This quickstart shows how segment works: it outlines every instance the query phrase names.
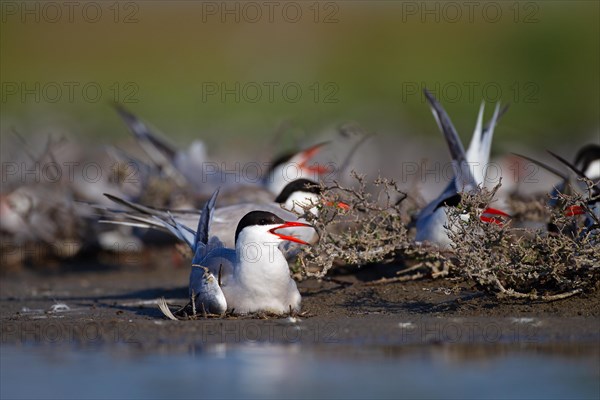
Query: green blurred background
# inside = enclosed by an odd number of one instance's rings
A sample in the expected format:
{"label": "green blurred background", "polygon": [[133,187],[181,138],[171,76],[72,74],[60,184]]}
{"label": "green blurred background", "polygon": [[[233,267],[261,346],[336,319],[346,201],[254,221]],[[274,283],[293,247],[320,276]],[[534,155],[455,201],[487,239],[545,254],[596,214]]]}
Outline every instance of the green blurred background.
{"label": "green blurred background", "polygon": [[[212,147],[223,150],[225,138],[239,145],[259,148],[284,120],[309,135],[334,124],[356,120],[368,130],[394,135],[438,135],[420,91],[424,85],[435,90],[465,138],[472,130],[480,100],[511,102],[512,106],[497,137],[500,147],[517,141],[529,146],[541,141],[547,146],[598,139],[600,120],[600,3],[596,1],[542,2],[413,2],[363,1],[271,3],[164,1],[75,3],[70,10],[64,3],[2,2],[1,49],[2,94],[0,119],[3,138],[13,126],[23,134],[63,131],[90,141],[114,141],[127,135],[124,127],[110,107],[111,100],[120,101],[182,145],[200,136]],[[230,89],[240,84],[237,94],[222,95],[220,84]],[[271,100],[266,82],[276,82]],[[292,101],[297,87],[303,90],[297,101]],[[206,89],[217,85],[217,94],[207,94]]]}

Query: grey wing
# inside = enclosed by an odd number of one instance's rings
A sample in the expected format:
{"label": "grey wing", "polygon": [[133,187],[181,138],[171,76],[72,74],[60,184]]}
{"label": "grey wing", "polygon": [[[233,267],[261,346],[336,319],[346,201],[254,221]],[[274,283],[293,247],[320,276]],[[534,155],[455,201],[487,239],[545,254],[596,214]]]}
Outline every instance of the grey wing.
{"label": "grey wing", "polygon": [[560,178],[564,181],[568,181],[569,179],[569,174],[561,171],[547,164],[527,156],[513,152],[512,154],[531,162],[546,170],[551,173]]}
{"label": "grey wing", "polygon": [[432,201],[417,214],[417,220],[420,220],[432,214],[437,209],[439,204],[445,200],[457,194],[455,179],[453,178],[448,184],[442,193]]}
{"label": "grey wing", "polygon": [[180,185],[186,184],[186,179],[175,166],[174,162],[178,151],[164,139],[159,136],[148,127],[143,121],[120,105],[115,105],[116,110],[134,136],[139,145],[156,166],[163,170],[166,174],[172,178]]}
{"label": "grey wing", "polygon": [[474,178],[469,168],[468,161],[465,151],[455,128],[450,118],[447,113],[441,105],[429,91],[425,88],[424,93],[431,107],[435,119],[447,143],[452,158],[455,171],[455,182],[457,191],[472,190],[477,187],[477,183]]}
{"label": "grey wing", "polygon": [[166,161],[166,160],[171,161],[176,157],[177,151],[174,147],[149,129],[147,125],[132,113],[119,104],[115,104],[116,111],[123,120],[143,149],[152,160],[154,162],[159,165]]}
{"label": "grey wing", "polygon": [[193,265],[190,275],[189,290],[190,299],[195,303],[196,313],[223,314],[227,309],[227,302],[219,284],[218,278],[205,266]]}
{"label": "grey wing", "polygon": [[214,212],[217,197],[219,193],[219,189],[216,189],[209,200],[206,203],[203,208],[202,213],[199,219],[195,239],[195,245],[198,245],[200,243],[207,245],[209,240],[209,224]]}
{"label": "grey wing", "polygon": [[122,221],[115,221],[115,223],[121,223],[125,225],[131,225],[143,227],[161,227],[167,230],[179,239],[187,243],[193,251],[195,247],[196,231],[185,224],[175,219],[171,213],[158,210],[128,201],[109,194],[104,195],[121,206],[133,211],[133,213],[119,211],[115,211],[115,215],[126,218]]}
{"label": "grey wing", "polygon": [[212,273],[216,276],[221,276],[223,285],[226,285],[233,275],[234,266],[236,262],[236,254],[235,250],[222,247],[218,247],[216,248],[208,249],[205,254],[194,258],[194,265],[198,264],[207,267],[211,273]]}
{"label": "grey wing", "polygon": [[153,217],[158,221],[163,224],[164,227],[176,237],[180,240],[184,241],[194,252],[197,248],[196,243],[196,232],[186,226],[181,224],[172,217],[168,220],[164,220],[157,217]]}

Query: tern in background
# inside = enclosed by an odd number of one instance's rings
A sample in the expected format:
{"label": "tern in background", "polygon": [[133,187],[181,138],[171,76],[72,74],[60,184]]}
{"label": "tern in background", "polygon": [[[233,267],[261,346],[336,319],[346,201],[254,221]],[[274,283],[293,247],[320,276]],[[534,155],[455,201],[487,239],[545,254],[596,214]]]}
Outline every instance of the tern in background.
{"label": "tern in background", "polygon": [[[466,153],[458,135],[448,115],[441,105],[432,94],[425,90],[425,95],[432,108],[432,112],[449,148],[455,173],[454,177],[444,191],[418,214],[416,222],[416,242],[422,242],[426,241],[438,244],[440,247],[449,248],[452,243],[448,235],[448,208],[457,206],[461,200],[461,193],[480,190],[484,183],[487,165],[489,160],[492,139],[496,124],[501,112],[498,104],[496,107],[492,118],[488,125],[484,128],[482,124],[484,109],[484,104],[481,105],[475,129],[468,149]],[[486,208],[479,217],[484,221],[498,223],[509,215],[495,208]]]}
{"label": "tern in background", "polygon": [[302,179],[314,181],[319,181],[319,177],[331,171],[328,166],[322,165],[312,160],[329,142],[323,142],[312,146],[297,153],[287,154],[275,160],[272,165],[265,179],[265,184],[271,193],[276,194],[281,193],[286,186],[296,180]]}
{"label": "tern in background", "polygon": [[[574,205],[565,211],[565,215],[570,216],[581,215],[585,215],[585,224],[588,228],[593,227],[598,227],[600,218],[600,184],[599,173],[592,178],[579,168],[553,152],[549,151],[550,154],[566,166],[576,175],[576,179],[567,179],[566,182],[575,182],[570,186],[574,187],[577,192],[584,193],[588,191],[588,186],[579,179],[590,180],[592,183],[589,189],[590,193],[587,193],[587,198],[586,205],[592,213],[586,213],[584,209],[581,205]],[[594,165],[597,160],[591,160],[584,165],[586,172],[590,169],[589,167]],[[593,173],[598,173],[598,171],[589,171]],[[555,188],[555,192],[559,189]]]}
{"label": "tern in background", "polygon": [[[555,185],[550,194],[549,206],[553,208],[560,208],[564,207],[563,201],[560,195],[564,194],[568,195],[573,194],[574,191],[584,195],[589,195],[588,206],[593,215],[586,215],[585,226],[593,226],[600,218],[600,146],[593,144],[584,145],[577,153],[574,162],[572,163],[555,153],[548,151],[552,156],[568,168],[568,172],[564,172],[545,163],[524,155],[513,153],[516,155],[541,167],[561,179],[561,181]],[[584,208],[579,205],[572,205],[563,211],[565,216],[574,216],[586,214]],[[591,193],[585,193],[588,188],[586,184],[580,180],[583,178],[589,179],[594,184],[591,189]],[[552,222],[548,226],[549,231],[555,231],[556,227]]]}
{"label": "tern in background", "polygon": [[594,181],[600,179],[600,145],[596,144],[589,144],[582,147],[577,153],[575,157],[574,165],[588,178]]}
{"label": "tern in background", "polygon": [[190,187],[199,194],[209,194],[217,187],[221,187],[221,192],[232,190],[236,191],[238,199],[242,188],[251,189],[255,192],[266,192],[262,195],[258,193],[246,193],[250,198],[263,198],[280,193],[286,185],[294,180],[303,178],[318,181],[321,175],[331,172],[331,168],[312,160],[328,143],[320,143],[296,153],[289,153],[277,159],[271,164],[262,181],[249,180],[242,174],[233,174],[227,171],[214,170],[214,163],[208,163],[205,145],[202,141],[195,140],[187,151],[179,150],[160,135],[150,129],[146,123],[117,103],[115,108],[133,135],[136,141],[152,162],[157,168],[156,172],[172,180],[181,187]]}

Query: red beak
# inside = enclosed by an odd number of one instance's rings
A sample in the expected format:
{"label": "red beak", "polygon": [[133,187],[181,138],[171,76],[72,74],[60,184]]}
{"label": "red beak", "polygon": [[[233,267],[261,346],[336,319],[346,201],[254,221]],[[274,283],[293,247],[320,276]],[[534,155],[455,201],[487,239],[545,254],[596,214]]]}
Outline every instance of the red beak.
{"label": "red beak", "polygon": [[321,175],[329,172],[330,171],[329,167],[316,163],[312,165],[308,165],[308,163],[315,155],[319,153],[324,146],[328,144],[328,141],[323,143],[317,144],[301,152],[300,156],[300,160],[299,167],[315,173]]}
{"label": "red beak", "polygon": [[301,166],[301,168],[317,174],[318,175],[323,175],[328,173],[332,170],[327,166],[316,163],[307,167],[305,166]]}
{"label": "red beak", "polygon": [[584,208],[578,205],[572,205],[565,210],[564,215],[567,216],[571,217],[572,216],[581,215],[585,214]]}
{"label": "red beak", "polygon": [[269,230],[270,233],[275,235],[284,240],[295,242],[301,244],[308,245],[309,243],[297,238],[293,236],[285,235],[276,233],[277,230],[292,227],[307,227],[314,228],[310,225],[305,223],[289,221],[286,221],[285,223]]}
{"label": "red beak", "polygon": [[330,207],[334,207],[333,206],[337,207],[346,211],[350,210],[351,207],[346,203],[342,202],[326,202],[326,205]]}
{"label": "red beak", "polygon": [[504,223],[502,219],[511,218],[510,215],[500,210],[493,208],[489,207],[485,209],[479,219],[484,222],[498,224],[496,225],[503,226]]}

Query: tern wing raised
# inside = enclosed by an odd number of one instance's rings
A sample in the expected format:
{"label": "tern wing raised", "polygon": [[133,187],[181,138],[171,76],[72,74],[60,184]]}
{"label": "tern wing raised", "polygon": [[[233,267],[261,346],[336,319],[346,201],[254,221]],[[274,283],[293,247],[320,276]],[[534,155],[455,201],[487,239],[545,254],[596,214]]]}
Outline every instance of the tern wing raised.
{"label": "tern wing raised", "polygon": [[466,153],[455,128],[448,114],[434,96],[425,88],[424,93],[429,103],[436,121],[447,143],[452,159],[455,175],[454,181],[456,186],[456,191],[468,191],[473,190],[477,187],[477,183],[470,170]]}

